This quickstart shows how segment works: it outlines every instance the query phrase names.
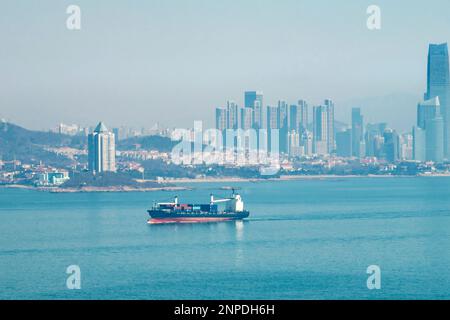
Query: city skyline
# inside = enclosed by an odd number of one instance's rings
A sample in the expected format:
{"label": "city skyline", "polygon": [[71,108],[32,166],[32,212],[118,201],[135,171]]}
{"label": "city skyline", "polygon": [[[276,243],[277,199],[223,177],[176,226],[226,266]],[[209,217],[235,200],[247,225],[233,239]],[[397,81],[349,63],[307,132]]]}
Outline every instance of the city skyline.
{"label": "city skyline", "polygon": [[[415,116],[398,117],[421,99],[426,77],[426,67],[421,63],[426,56],[425,49],[429,42],[440,43],[450,40],[449,20],[444,17],[450,6],[446,1],[435,0],[403,10],[407,3],[379,1],[382,14],[381,30],[371,31],[366,28],[367,4],[355,1],[337,4],[330,1],[322,1],[318,4],[289,1],[280,4],[249,1],[241,3],[206,3],[198,1],[189,5],[174,1],[156,4],[143,4],[138,12],[117,2],[98,2],[78,1],[83,17],[81,31],[68,31],[65,27],[66,5],[44,0],[28,13],[9,3],[4,4],[5,19],[0,22],[0,31],[6,50],[0,53],[0,59],[7,62],[0,78],[1,117],[33,129],[49,128],[60,122],[89,125],[88,113],[114,126],[123,125],[144,127],[158,117],[160,122],[170,127],[182,127],[185,120],[192,122],[229,97],[239,97],[238,104],[245,105],[240,96],[242,88],[261,88],[267,96],[263,106],[277,104],[277,96],[287,101],[296,101],[300,96],[312,105],[320,103],[324,96],[332,97],[337,107],[335,118],[350,123],[349,111],[354,107],[363,107],[367,122],[380,122],[383,115],[392,126],[404,130],[408,129]],[[275,27],[269,22],[275,17],[284,17]],[[37,112],[43,116],[38,124],[32,117]],[[417,20],[428,28],[415,28]],[[211,127],[215,124],[211,116],[206,120]],[[181,5],[182,10],[175,12],[170,8]],[[180,109],[191,111],[181,117]],[[415,37],[408,37],[413,27]],[[121,22],[112,25],[111,18]],[[185,24],[188,28],[174,28]]]}

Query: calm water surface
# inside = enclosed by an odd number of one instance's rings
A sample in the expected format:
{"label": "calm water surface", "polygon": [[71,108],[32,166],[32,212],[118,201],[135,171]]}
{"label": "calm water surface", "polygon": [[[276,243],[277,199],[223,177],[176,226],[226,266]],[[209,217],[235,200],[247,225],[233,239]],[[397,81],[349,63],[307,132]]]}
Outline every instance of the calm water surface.
{"label": "calm water surface", "polygon": [[[237,183],[252,217],[244,222],[224,222],[211,224],[147,225],[146,210],[154,200],[164,200],[176,195],[170,192],[54,194],[14,189],[0,189],[0,299],[276,299],[422,299],[427,298],[450,299],[450,178],[346,178],[342,179]],[[218,196],[229,195],[228,191],[218,190],[227,183],[194,184],[195,190],[178,192],[181,201],[208,203],[211,191]],[[368,290],[366,268],[374,263],[382,269],[382,290]],[[81,290],[67,290],[65,269],[70,265],[78,265],[81,269]]]}

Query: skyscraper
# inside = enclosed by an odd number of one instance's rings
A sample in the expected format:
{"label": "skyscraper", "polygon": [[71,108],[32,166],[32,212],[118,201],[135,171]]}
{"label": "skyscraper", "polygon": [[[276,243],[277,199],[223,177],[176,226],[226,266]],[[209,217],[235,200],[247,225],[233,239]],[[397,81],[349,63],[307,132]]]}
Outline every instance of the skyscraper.
{"label": "skyscraper", "polygon": [[384,140],[384,154],[386,158],[389,162],[393,162],[398,161],[399,157],[399,137],[395,130],[391,129],[386,129],[383,134]]}
{"label": "skyscraper", "polygon": [[253,116],[252,127],[253,128],[257,130],[263,128],[263,108],[261,103],[262,102],[258,100],[254,102],[253,112]]}
{"label": "skyscraper", "polygon": [[327,112],[325,106],[314,106],[313,109],[313,153],[317,154],[322,155],[328,154],[328,150],[327,148],[328,144],[327,139],[328,135],[328,131]]}
{"label": "skyscraper", "polygon": [[300,122],[300,114],[298,109],[299,109],[298,105],[290,105],[289,108],[289,131],[295,131],[299,132]]}
{"label": "skyscraper", "polygon": [[216,108],[216,129],[222,131],[226,129],[227,129],[227,109],[225,108]]}
{"label": "skyscraper", "polygon": [[107,129],[103,122],[100,122],[95,129],[94,132],[88,135],[88,166],[90,171],[98,173],[106,171],[116,172],[115,159],[115,141],[114,134]]}
{"label": "skyscraper", "polygon": [[245,130],[251,129],[252,128],[253,120],[253,112],[252,108],[247,108],[247,107],[241,109],[241,128]]}
{"label": "skyscraper", "polygon": [[380,148],[380,141],[385,139],[382,136],[387,126],[387,123],[377,123],[373,124],[369,123],[366,127],[365,139],[366,155],[367,156],[381,158],[382,154],[382,150]]}
{"label": "skyscraper", "polygon": [[[276,138],[273,142],[272,129],[279,129],[278,113],[278,109],[277,107],[267,106],[267,113],[266,111],[267,119],[267,135],[268,139],[267,143],[269,152],[270,151],[276,151],[271,149],[275,145],[277,150],[279,153],[279,142],[280,141],[276,142]],[[279,134],[275,135],[277,136],[279,140]]]}
{"label": "skyscraper", "polygon": [[449,65],[448,48],[446,43],[441,44],[430,44],[428,53],[427,76],[427,91],[425,95],[425,101],[437,97],[439,98],[444,125],[444,136],[443,140],[444,148],[444,157],[449,158],[450,154],[450,88]]}
{"label": "skyscraper", "polygon": [[246,91],[244,94],[244,107],[246,107],[253,108],[255,104],[256,101],[259,101],[261,106],[263,106],[263,93],[260,91]]}
{"label": "skyscraper", "polygon": [[328,141],[328,153],[332,153],[335,149],[335,134],[334,129],[335,131],[334,120],[334,103],[331,99],[326,99],[324,102],[325,107],[326,105],[327,111],[328,135],[327,137]]}
{"label": "skyscraper", "polygon": [[441,114],[440,111],[440,104],[439,97],[435,97],[433,98],[419,103],[417,107],[417,125],[419,128],[426,129],[426,121],[435,118]]}
{"label": "skyscraper", "polygon": [[313,111],[313,152],[317,154],[322,155],[329,154],[334,151],[335,147],[334,122],[334,103],[330,100],[325,100],[324,105],[314,106]]}
{"label": "skyscraper", "polygon": [[284,101],[279,101],[278,104],[277,117],[279,132],[279,136],[280,140],[279,144],[280,148],[280,152],[288,153],[288,149],[288,104]]}
{"label": "skyscraper", "polygon": [[413,127],[413,139],[414,159],[420,161],[427,161],[442,162],[444,157],[444,121],[441,116],[440,107],[440,100],[438,96],[419,103],[417,107],[417,127]]}
{"label": "skyscraper", "polygon": [[426,121],[426,125],[425,136],[426,137],[425,146],[426,153],[425,153],[427,161],[439,162],[443,162],[443,132],[444,134],[443,118],[439,116],[433,118]]}
{"label": "skyscraper", "polygon": [[297,113],[298,111],[298,117],[300,121],[299,132],[302,132],[307,130],[308,126],[308,105],[306,101],[304,100],[299,100],[298,103],[298,108]]}
{"label": "skyscraper", "polygon": [[238,123],[239,125],[238,118],[238,105],[233,101],[227,101],[227,129],[238,129]]}
{"label": "skyscraper", "polygon": [[347,129],[343,131],[341,131],[336,133],[336,154],[341,157],[351,157],[352,155],[352,131],[351,129]]}
{"label": "skyscraper", "polygon": [[253,128],[258,129],[263,128],[263,93],[260,91],[246,91],[244,94],[244,107],[248,108],[252,108],[254,111]]}
{"label": "skyscraper", "polygon": [[412,131],[413,139],[413,159],[417,161],[421,161],[422,162],[426,160],[426,141],[425,130],[419,127],[415,126],[414,126]]}
{"label": "skyscraper", "polygon": [[278,109],[277,107],[267,106],[267,113],[266,111],[267,117],[267,128],[268,130],[273,129],[279,129],[278,118]]}
{"label": "skyscraper", "polygon": [[359,158],[363,156],[364,156],[364,150],[360,147],[364,146],[363,141],[364,134],[363,129],[363,117],[361,114],[361,109],[359,108],[352,108],[352,128],[351,132],[352,136],[352,155]]}

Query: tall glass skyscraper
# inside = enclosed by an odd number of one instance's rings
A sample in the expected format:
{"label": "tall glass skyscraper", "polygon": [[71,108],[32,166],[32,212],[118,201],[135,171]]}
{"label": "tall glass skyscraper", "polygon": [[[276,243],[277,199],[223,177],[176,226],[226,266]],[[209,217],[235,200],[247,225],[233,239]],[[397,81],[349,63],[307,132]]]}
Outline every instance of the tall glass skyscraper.
{"label": "tall glass skyscraper", "polygon": [[443,115],[444,127],[444,136],[443,140],[444,146],[444,157],[450,158],[450,89],[449,66],[448,48],[446,43],[441,44],[430,44],[428,54],[427,77],[427,91],[425,95],[425,101],[439,96],[442,115]]}
{"label": "tall glass skyscraper", "polygon": [[258,129],[263,128],[264,124],[263,123],[263,93],[260,91],[246,91],[244,94],[244,107],[253,109],[254,116],[253,119],[254,122],[252,126],[253,128]]}

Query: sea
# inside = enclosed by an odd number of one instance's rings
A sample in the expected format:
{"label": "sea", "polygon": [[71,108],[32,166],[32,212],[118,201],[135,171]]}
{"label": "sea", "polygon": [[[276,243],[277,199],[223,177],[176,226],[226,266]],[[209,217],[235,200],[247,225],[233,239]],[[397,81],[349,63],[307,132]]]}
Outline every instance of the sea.
{"label": "sea", "polygon": [[[279,181],[197,183],[185,184],[193,190],[177,191],[131,192],[53,193],[21,189],[0,188],[0,299],[388,299],[450,299],[450,177],[346,178],[342,177]],[[230,196],[229,186],[237,187],[251,216],[243,221],[185,224],[149,225],[147,210],[154,201],[167,201],[177,195],[182,203],[208,203],[211,192],[216,198]],[[377,270],[375,281],[373,267]]]}

